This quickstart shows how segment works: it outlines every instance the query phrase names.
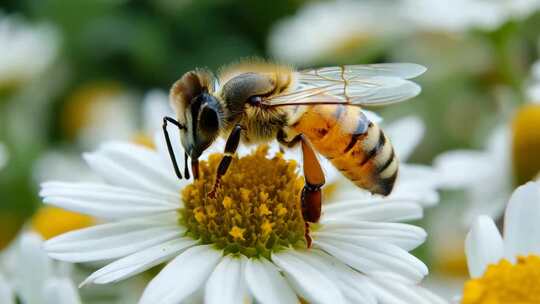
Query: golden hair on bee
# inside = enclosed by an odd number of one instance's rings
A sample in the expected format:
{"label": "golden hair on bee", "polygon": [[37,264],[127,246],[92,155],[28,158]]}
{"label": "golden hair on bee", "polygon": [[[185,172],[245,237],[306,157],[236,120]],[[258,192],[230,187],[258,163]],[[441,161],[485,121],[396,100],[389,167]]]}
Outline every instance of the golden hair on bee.
{"label": "golden hair on bee", "polygon": [[295,76],[295,68],[290,65],[272,62],[260,58],[255,57],[251,58],[246,58],[230,64],[221,67],[218,74],[219,82],[223,85],[233,78],[242,74],[249,73],[257,73],[269,77],[274,82],[275,90],[269,96],[291,92],[295,89],[298,81]]}

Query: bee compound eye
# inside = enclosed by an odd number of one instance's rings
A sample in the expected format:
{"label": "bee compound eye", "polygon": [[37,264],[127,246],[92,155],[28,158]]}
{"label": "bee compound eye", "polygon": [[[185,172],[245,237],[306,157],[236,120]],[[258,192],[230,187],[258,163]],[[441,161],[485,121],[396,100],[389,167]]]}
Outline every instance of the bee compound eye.
{"label": "bee compound eye", "polygon": [[248,101],[248,104],[252,105],[256,106],[254,105],[259,105],[262,101],[262,97],[257,95],[249,97],[247,103]]}

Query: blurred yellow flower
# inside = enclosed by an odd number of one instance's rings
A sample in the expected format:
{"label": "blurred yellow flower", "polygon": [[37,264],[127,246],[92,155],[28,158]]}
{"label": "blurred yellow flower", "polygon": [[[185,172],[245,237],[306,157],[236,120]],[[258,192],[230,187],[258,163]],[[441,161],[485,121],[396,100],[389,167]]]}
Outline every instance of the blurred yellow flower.
{"label": "blurred yellow flower", "polygon": [[39,209],[32,219],[31,224],[32,228],[46,240],[67,232],[84,228],[91,226],[95,223],[95,220],[89,216],[55,207],[46,206]]}
{"label": "blurred yellow flower", "polygon": [[540,104],[526,104],[517,111],[512,124],[513,130],[512,147],[513,167],[517,183],[522,184],[533,179],[540,171]]}

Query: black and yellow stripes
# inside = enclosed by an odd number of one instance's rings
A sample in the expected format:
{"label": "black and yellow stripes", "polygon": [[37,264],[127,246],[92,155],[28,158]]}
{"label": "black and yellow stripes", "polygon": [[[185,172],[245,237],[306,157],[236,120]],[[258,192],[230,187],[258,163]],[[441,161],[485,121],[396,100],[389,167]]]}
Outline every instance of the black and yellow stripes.
{"label": "black and yellow stripes", "polygon": [[307,108],[292,127],[296,132],[304,134],[318,151],[330,160],[337,169],[358,186],[373,193],[388,195],[393,188],[398,172],[398,161],[390,141],[377,124],[369,121],[358,107],[338,105],[314,105]]}

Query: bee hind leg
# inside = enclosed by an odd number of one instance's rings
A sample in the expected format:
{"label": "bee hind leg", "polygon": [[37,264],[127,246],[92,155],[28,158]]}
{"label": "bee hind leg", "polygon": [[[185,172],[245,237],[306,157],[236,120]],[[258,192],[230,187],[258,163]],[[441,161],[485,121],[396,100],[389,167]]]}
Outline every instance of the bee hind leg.
{"label": "bee hind leg", "polygon": [[222,176],[225,175],[232,161],[233,156],[237,150],[241,137],[241,132],[243,128],[241,125],[236,125],[228,137],[226,143],[223,157],[221,160],[216,173],[216,177],[214,185],[212,190],[209,194],[210,198],[215,198],[217,189],[219,188]]}
{"label": "bee hind leg", "polygon": [[321,187],[324,185],[325,181],[324,173],[317,158],[316,153],[307,139],[302,133],[296,136],[290,141],[286,142],[284,132],[281,131],[278,135],[278,141],[288,147],[292,147],[299,142],[301,143],[303,158],[303,167],[305,183],[301,196],[301,205],[303,218],[305,222],[305,236],[308,247],[311,247],[312,240],[309,234],[309,222],[315,223],[319,221],[321,215],[322,195]]}

